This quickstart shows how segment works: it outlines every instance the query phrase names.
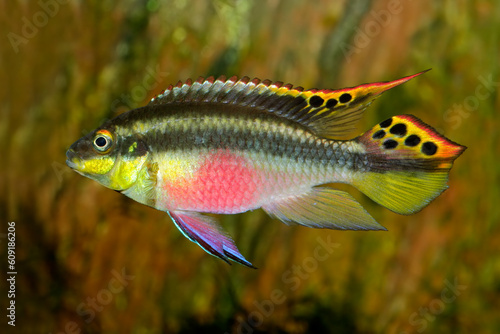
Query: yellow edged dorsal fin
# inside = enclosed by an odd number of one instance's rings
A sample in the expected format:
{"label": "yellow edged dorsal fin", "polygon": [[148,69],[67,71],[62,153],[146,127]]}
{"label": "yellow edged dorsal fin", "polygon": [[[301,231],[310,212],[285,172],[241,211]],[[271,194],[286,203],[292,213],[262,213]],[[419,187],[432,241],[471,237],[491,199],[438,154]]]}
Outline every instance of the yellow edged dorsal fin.
{"label": "yellow edged dorsal fin", "polygon": [[266,111],[296,122],[304,126],[317,135],[332,138],[344,135],[351,131],[362,115],[365,108],[385,91],[403,83],[425,72],[425,71],[394,81],[365,84],[355,87],[336,90],[321,90],[313,89],[305,90],[301,87],[294,88],[290,83],[285,85],[281,82],[273,82],[269,80],[252,79],[245,77],[239,79],[234,76],[228,79],[224,75],[215,80],[212,76],[206,79],[201,77],[194,82],[190,79],[183,83],[179,81],[175,86],[171,85],[164,92],[152,99],[149,105],[177,104],[230,104],[243,107],[249,107],[257,111]]}

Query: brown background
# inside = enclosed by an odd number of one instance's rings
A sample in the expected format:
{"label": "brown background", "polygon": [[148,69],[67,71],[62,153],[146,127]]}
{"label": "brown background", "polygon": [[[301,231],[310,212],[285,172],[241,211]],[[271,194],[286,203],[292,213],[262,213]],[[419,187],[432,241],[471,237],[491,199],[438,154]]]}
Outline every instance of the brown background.
{"label": "brown background", "polygon": [[[7,326],[5,314],[8,300],[2,288],[0,327],[19,333],[101,332],[110,333],[216,332],[220,333],[301,332],[416,333],[484,333],[500,331],[499,188],[499,86],[500,4],[496,1],[278,1],[75,1],[68,2],[0,1],[0,118],[0,210],[2,259],[7,258],[7,221],[16,221],[16,329]],[[70,171],[65,165],[65,151],[71,143],[115,114],[143,105],[169,84],[192,77],[226,74],[279,80],[310,88],[340,88],[368,82],[391,80],[429,68],[433,70],[383,95],[366,113],[354,136],[393,114],[412,113],[435,127],[451,139],[470,148],[457,160],[450,177],[450,189],[417,215],[400,216],[378,206],[354,190],[348,188],[389,232],[345,232],[289,227],[268,218],[261,210],[238,215],[219,217],[244,255],[260,269],[254,270],[238,265],[230,266],[208,255],[181,235],[164,213],[147,208]],[[133,278],[117,280],[122,270]],[[328,254],[321,244],[334,243]],[[1,281],[5,282],[6,264],[4,260]]]}

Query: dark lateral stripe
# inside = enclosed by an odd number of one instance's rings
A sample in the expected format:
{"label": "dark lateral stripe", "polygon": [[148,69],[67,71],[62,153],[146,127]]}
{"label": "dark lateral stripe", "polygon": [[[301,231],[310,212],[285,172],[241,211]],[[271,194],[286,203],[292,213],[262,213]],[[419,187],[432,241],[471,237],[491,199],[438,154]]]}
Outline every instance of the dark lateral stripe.
{"label": "dark lateral stripe", "polygon": [[166,152],[200,150],[225,149],[240,151],[256,152],[261,154],[290,159],[299,162],[308,162],[324,164],[333,164],[339,167],[347,167],[357,170],[366,170],[366,160],[364,154],[348,152],[348,143],[313,137],[310,133],[307,141],[296,133],[294,129],[281,124],[266,124],[260,127],[269,128],[266,132],[261,130],[250,121],[245,121],[240,119],[208,120],[196,119],[198,120],[180,120],[176,122],[166,122],[167,127],[150,130],[143,135],[143,139],[154,153]]}
{"label": "dark lateral stripe", "polygon": [[316,158],[313,160],[322,160],[328,150],[321,140],[313,140],[302,142],[296,138],[287,137],[282,133],[269,133],[244,129],[221,128],[205,129],[194,128],[188,130],[176,128],[167,130],[166,133],[159,130],[154,130],[147,133],[146,139],[152,149],[157,152],[170,151],[187,151],[195,149],[224,149],[261,152],[267,154],[283,157],[287,156],[294,159],[305,158]]}
{"label": "dark lateral stripe", "polygon": [[[256,152],[265,155],[291,159],[292,161],[325,164],[332,164],[338,167],[346,167],[352,170],[362,172],[371,171],[379,173],[384,173],[390,171],[426,171],[431,172],[450,168],[439,167],[446,160],[440,159],[387,159],[382,155],[367,156],[366,154],[349,152],[346,142],[329,140],[315,137],[295,124],[282,119],[265,114],[261,116],[238,114],[238,117],[224,111],[217,113],[190,113],[188,118],[180,114],[171,115],[151,121],[151,129],[140,136],[154,152],[226,149],[241,151]],[[133,135],[123,141],[130,143],[137,137]]]}
{"label": "dark lateral stripe", "polygon": [[367,170],[365,154],[351,153],[348,149],[349,142],[335,141],[316,137],[302,125],[285,118],[263,111],[259,113],[255,109],[243,108],[237,108],[233,105],[206,106],[192,105],[169,105],[169,109],[161,106],[136,109],[133,113],[120,115],[115,120],[114,124],[123,137],[133,137],[140,136],[154,152],[208,149],[226,149],[257,152],[267,155],[282,157],[287,157],[296,161],[308,161],[326,164],[334,164],[340,167],[346,166],[355,170]]}

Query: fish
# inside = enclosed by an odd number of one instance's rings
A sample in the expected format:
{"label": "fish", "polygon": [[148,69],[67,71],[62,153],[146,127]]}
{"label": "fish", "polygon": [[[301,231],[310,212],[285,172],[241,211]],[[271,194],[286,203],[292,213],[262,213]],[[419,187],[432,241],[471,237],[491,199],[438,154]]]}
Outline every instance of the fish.
{"label": "fish", "polygon": [[448,139],[414,115],[406,114],[393,116],[377,124],[366,132],[350,140],[340,139],[351,133],[367,107],[384,92],[426,72],[424,71],[392,81],[372,83],[342,89],[306,89],[281,82],[237,77],[200,78],[171,85],[145,106],[122,113],[73,143],[67,151],[67,165],[78,173],[145,205],[166,212],[179,230],[189,239],[208,253],[229,263],[233,261],[249,267],[256,268],[240,252],[232,239],[217,223],[212,214],[237,214],[261,208],[272,217],[290,225],[339,230],[386,230],[348,192],[334,188],[335,183],[349,184],[380,205],[398,214],[407,215],[418,212],[448,188],[448,177],[454,161],[467,148]]}

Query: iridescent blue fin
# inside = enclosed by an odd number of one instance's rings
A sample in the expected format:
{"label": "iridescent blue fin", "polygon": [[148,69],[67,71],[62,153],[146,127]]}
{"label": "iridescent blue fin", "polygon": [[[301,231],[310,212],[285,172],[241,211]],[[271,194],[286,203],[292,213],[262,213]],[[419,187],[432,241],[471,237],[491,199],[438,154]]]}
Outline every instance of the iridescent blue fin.
{"label": "iridescent blue fin", "polygon": [[231,237],[219,226],[215,222],[211,217],[192,212],[176,211],[167,212],[177,227],[188,239],[197,244],[208,253],[225,261],[230,264],[229,259],[252,268],[256,268],[251,263],[244,258],[240,253]]}

